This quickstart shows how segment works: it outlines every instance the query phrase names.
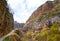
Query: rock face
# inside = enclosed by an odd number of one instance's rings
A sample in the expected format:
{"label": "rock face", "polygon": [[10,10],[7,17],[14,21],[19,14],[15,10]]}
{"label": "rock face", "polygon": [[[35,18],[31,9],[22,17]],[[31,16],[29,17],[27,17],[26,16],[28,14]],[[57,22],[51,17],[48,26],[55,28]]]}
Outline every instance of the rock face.
{"label": "rock face", "polygon": [[54,4],[56,4],[60,3],[60,0],[55,0],[53,1],[48,1],[44,3],[44,4],[37,8],[38,9],[34,11],[27,21],[27,22],[38,16],[40,14],[41,14],[46,11],[51,10],[54,6]]}
{"label": "rock face", "polygon": [[37,8],[38,9],[34,11],[27,21],[27,22],[37,17],[38,15],[43,13],[44,12],[49,10],[53,8],[53,1],[48,1],[42,5],[41,6]]}
{"label": "rock face", "polygon": [[55,0],[55,4],[60,3],[60,0]]}
{"label": "rock face", "polygon": [[9,11],[9,9],[8,9],[6,0],[0,0],[0,37],[4,36],[5,35],[10,32],[13,28],[13,23],[14,19],[13,21],[13,16]]}
{"label": "rock face", "polygon": [[[60,4],[60,0],[48,1],[42,5],[39,8],[37,8],[37,10],[35,10],[27,21],[26,24],[24,26],[24,28],[29,30],[29,29],[33,29],[36,28],[36,29],[42,29],[42,28],[46,28],[47,27],[48,30],[48,27],[50,27],[52,24],[54,24],[54,23],[58,23],[58,21],[60,21],[59,19],[60,19],[59,15],[60,16],[60,12],[59,11],[60,11],[60,8],[59,7],[60,7],[59,3]],[[58,19],[56,20],[56,19]],[[60,22],[59,23],[60,23]]]}

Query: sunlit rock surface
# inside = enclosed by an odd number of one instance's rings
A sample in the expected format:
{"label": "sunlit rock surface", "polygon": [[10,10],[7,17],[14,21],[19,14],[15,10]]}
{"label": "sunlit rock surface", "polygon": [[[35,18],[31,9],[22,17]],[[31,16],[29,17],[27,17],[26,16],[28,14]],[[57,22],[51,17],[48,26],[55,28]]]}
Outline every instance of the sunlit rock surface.
{"label": "sunlit rock surface", "polygon": [[60,0],[55,0],[53,1],[48,1],[39,7],[38,6],[37,10],[35,10],[29,18],[24,26],[24,29],[28,30],[31,29],[35,29],[33,28],[37,29],[41,29],[45,27],[43,26],[49,27],[53,24],[59,22],[60,20],[60,8],[58,7],[60,7],[59,3],[60,5]]}

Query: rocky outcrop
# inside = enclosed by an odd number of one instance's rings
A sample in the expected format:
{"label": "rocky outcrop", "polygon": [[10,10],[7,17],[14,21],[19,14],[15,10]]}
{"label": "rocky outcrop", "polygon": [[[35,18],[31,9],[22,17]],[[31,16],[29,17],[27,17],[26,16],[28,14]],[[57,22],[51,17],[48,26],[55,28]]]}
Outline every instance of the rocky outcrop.
{"label": "rocky outcrop", "polygon": [[54,0],[54,4],[56,4],[60,3],[60,0]]}
{"label": "rocky outcrop", "polygon": [[10,32],[13,28],[13,16],[9,11],[6,0],[0,0],[0,37],[4,36],[5,35]]}
{"label": "rocky outcrop", "polygon": [[[58,21],[60,21],[59,19],[60,19],[59,15],[60,16],[60,12],[59,11],[60,11],[60,8],[59,7],[60,7],[60,5],[59,5],[60,3],[59,0],[54,0],[54,1],[48,1],[42,5],[39,8],[37,8],[37,10],[35,10],[27,21],[26,24],[24,25],[24,27],[27,30],[27,29],[34,29],[35,27],[36,29],[42,29],[47,27],[47,30],[52,24],[54,24],[54,23],[58,23]],[[58,1],[58,2],[57,2]],[[57,19],[57,20],[56,19]],[[60,23],[60,22],[59,23]]]}
{"label": "rocky outcrop", "polygon": [[38,9],[34,11],[27,21],[27,22],[37,17],[38,15],[43,13],[44,12],[52,9],[54,5],[53,6],[53,1],[48,1],[42,5],[41,6],[37,8]]}

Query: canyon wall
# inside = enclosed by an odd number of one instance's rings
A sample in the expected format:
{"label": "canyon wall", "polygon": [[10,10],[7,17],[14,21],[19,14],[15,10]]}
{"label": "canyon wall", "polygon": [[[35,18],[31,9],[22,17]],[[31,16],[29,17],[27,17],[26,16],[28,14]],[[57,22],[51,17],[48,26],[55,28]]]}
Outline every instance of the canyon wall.
{"label": "canyon wall", "polygon": [[[54,18],[56,21],[55,17],[58,17],[59,20],[59,18],[57,15],[58,15],[60,15],[59,12],[56,12],[59,11],[59,10],[56,11],[57,7],[57,5],[59,5],[60,4],[59,0],[55,0],[53,1],[48,1],[44,3],[44,4],[37,8],[37,10],[35,10],[29,18],[24,26],[24,29],[32,29],[37,28],[35,29],[40,28],[42,28],[48,27],[53,24],[52,21],[54,22],[54,20],[52,20],[53,18],[54,17]],[[54,13],[58,13],[57,14],[56,16],[55,16],[51,16],[54,14],[55,15]],[[44,26],[45,26],[46,27],[44,27]]]}
{"label": "canyon wall", "polygon": [[13,24],[14,20],[13,21],[13,16],[9,11],[6,0],[0,0],[0,37],[1,37],[9,33],[13,28]]}

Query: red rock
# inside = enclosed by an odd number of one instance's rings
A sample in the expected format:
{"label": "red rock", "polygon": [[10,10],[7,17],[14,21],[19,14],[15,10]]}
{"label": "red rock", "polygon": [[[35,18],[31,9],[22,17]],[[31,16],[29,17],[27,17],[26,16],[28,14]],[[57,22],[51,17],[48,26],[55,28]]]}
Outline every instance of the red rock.
{"label": "red rock", "polygon": [[46,3],[37,8],[38,9],[34,11],[27,21],[27,22],[35,18],[40,14],[43,14],[41,13],[49,10],[53,8],[53,1],[47,1]]}

